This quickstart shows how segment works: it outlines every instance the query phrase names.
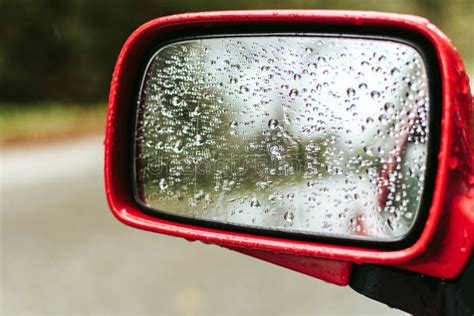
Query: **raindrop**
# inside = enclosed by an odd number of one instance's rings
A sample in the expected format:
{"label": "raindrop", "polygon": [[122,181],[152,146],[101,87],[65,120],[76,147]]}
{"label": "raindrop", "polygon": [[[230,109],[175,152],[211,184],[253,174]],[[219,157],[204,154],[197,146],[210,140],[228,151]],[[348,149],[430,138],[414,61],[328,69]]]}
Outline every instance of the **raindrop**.
{"label": "raindrop", "polygon": [[159,186],[161,190],[166,190],[168,188],[168,184],[165,178],[162,178],[159,183]]}
{"label": "raindrop", "polygon": [[274,119],[271,119],[270,121],[269,119],[268,126],[270,129],[274,129],[278,127],[278,122],[279,124],[278,120]]}
{"label": "raindrop", "polygon": [[240,92],[244,92],[242,93],[247,92],[249,91],[249,88],[243,85],[241,86],[240,87]]}
{"label": "raindrop", "polygon": [[317,69],[317,63],[310,63],[309,65],[308,63],[308,67],[310,70],[314,70],[313,71]]}
{"label": "raindrop", "polygon": [[388,102],[384,104],[384,111],[388,112],[392,112],[395,108],[395,104],[391,103],[392,102]]}
{"label": "raindrop", "polygon": [[292,222],[293,224],[294,218],[294,214],[292,212],[288,211],[284,213],[283,217],[286,222],[291,224]]}
{"label": "raindrop", "polygon": [[382,124],[386,124],[387,122],[387,116],[385,114],[381,114],[378,118],[378,121],[382,123]]}
{"label": "raindrop", "polygon": [[256,197],[254,197],[251,199],[251,203],[250,204],[252,208],[256,208],[261,206],[260,202],[259,201]]}
{"label": "raindrop", "polygon": [[195,137],[195,144],[199,146],[203,144],[204,144],[204,137],[202,135],[198,134]]}
{"label": "raindrop", "polygon": [[367,89],[367,87],[368,87],[366,83],[360,83],[358,87],[360,88],[358,89]]}
{"label": "raindrop", "polygon": [[181,104],[181,100],[178,96],[174,96],[171,101],[172,105],[175,106],[180,106]]}
{"label": "raindrop", "polygon": [[380,96],[380,92],[379,92],[375,90],[371,92],[371,97],[374,99],[378,99]]}
{"label": "raindrop", "polygon": [[355,89],[351,88],[348,88],[346,92],[348,97],[354,97],[356,93]]}
{"label": "raindrop", "polygon": [[184,145],[182,141],[180,140],[178,140],[175,144],[173,148],[174,152],[179,153],[183,151]]}
{"label": "raindrop", "polygon": [[372,156],[373,154],[373,153],[372,149],[366,146],[362,148],[364,149],[363,150],[367,155]]}
{"label": "raindrop", "polygon": [[299,90],[294,88],[295,89],[291,89],[289,93],[290,98],[291,97],[294,97],[299,95]]}
{"label": "raindrop", "polygon": [[195,117],[200,115],[201,114],[201,110],[199,106],[196,106],[192,113],[191,112],[191,116]]}

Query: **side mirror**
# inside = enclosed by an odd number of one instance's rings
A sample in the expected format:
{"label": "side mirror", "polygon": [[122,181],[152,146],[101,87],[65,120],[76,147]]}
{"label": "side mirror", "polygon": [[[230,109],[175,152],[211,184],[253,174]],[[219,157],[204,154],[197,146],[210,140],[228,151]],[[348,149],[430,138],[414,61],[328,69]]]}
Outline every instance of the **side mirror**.
{"label": "side mirror", "polygon": [[454,279],[461,276],[471,256],[474,227],[474,182],[472,101],[467,77],[459,56],[447,38],[425,19],[391,14],[319,11],[244,11],[185,14],[156,19],[140,27],[126,42],[119,56],[113,77],[109,101],[105,156],[105,173],[107,197],[112,212],[122,222],[141,229],[217,244],[340,285],[347,285],[369,267],[387,266],[441,279]]}

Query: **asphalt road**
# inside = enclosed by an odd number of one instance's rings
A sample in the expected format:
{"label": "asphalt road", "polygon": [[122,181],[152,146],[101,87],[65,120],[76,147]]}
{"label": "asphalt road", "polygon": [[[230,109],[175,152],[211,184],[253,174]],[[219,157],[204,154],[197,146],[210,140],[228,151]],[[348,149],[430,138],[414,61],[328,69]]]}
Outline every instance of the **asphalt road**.
{"label": "asphalt road", "polygon": [[327,284],[322,281],[218,247],[136,230],[119,223],[109,212],[105,199],[102,172],[102,139],[88,139],[79,142],[39,148],[6,151],[0,152],[1,202],[0,216],[1,232],[1,288],[0,315],[54,314],[69,315],[98,314],[229,315],[290,315],[294,314],[321,315],[401,315],[402,313],[357,294],[350,289]]}

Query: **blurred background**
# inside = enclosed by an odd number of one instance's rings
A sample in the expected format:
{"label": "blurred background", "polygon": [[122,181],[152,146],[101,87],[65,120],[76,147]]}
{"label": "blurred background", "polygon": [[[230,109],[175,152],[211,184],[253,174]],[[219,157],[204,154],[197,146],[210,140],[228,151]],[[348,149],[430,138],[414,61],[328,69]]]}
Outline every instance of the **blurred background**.
{"label": "blurred background", "polygon": [[469,72],[474,72],[473,22],[474,18],[474,2],[470,0],[448,0],[328,1],[279,0],[275,1],[248,0],[230,1],[198,1],[176,0],[170,1],[142,0],[138,1],[128,0],[105,1],[83,0],[0,0],[0,145],[6,145],[34,141],[44,142],[55,139],[96,133],[103,130],[104,112],[112,70],[121,46],[134,29],[146,21],[160,16],[183,12],[212,10],[290,8],[371,10],[414,14],[427,17],[450,37],[463,56]]}
{"label": "blurred background", "polygon": [[105,200],[102,172],[103,149],[102,145],[107,97],[112,71],[121,46],[134,29],[146,21],[160,16],[183,12],[237,9],[342,9],[382,11],[414,14],[427,17],[450,37],[462,55],[470,75],[474,74],[474,2],[470,0],[311,1],[293,0],[267,1],[103,0],[0,0],[0,283],[0,315],[33,314],[210,314],[229,315],[252,314],[256,315],[305,314],[403,314],[363,297],[348,289],[329,285],[321,281],[216,247],[153,234],[128,228],[116,221],[109,212]]}

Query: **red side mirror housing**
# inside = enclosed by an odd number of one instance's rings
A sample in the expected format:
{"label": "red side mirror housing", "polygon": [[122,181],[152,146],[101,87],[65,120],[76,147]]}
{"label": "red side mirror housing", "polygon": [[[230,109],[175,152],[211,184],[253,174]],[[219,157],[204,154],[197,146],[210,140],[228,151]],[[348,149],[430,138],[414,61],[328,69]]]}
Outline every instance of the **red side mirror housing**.
{"label": "red side mirror housing", "polygon": [[[159,18],[143,25],[130,36],[119,55],[112,79],[109,101],[105,147],[105,179],[107,199],[113,214],[123,223],[137,228],[218,245],[319,278],[338,285],[349,285],[353,264],[368,264],[383,265],[444,279],[454,279],[460,275],[471,257],[474,232],[474,189],[473,104],[467,75],[459,55],[447,37],[425,19],[412,16],[368,12],[336,11],[246,11],[201,13],[185,14]],[[138,85],[151,52],[161,43],[168,42],[183,35],[190,36],[204,32],[211,34],[223,29],[250,32],[268,31],[273,28],[299,32],[303,29],[322,30],[353,30],[360,34],[370,34],[375,31],[392,35],[404,34],[426,42],[436,54],[430,62],[435,63],[440,71],[431,73],[440,83],[440,135],[438,141],[437,160],[430,206],[418,237],[408,245],[397,249],[383,249],[376,246],[367,246],[319,241],[298,240],[282,237],[272,237],[200,226],[152,216],[142,210],[135,199],[131,171],[133,161],[130,151],[134,141],[134,119],[137,102]]]}

